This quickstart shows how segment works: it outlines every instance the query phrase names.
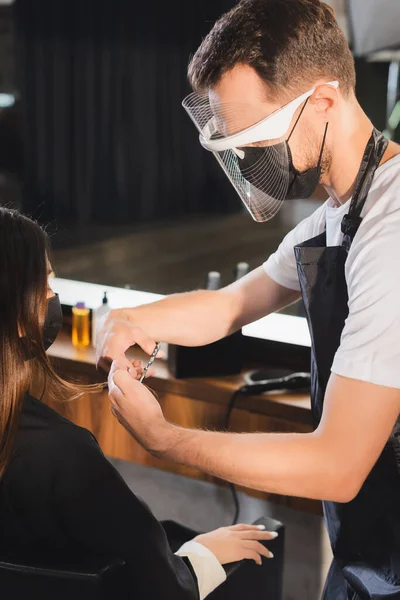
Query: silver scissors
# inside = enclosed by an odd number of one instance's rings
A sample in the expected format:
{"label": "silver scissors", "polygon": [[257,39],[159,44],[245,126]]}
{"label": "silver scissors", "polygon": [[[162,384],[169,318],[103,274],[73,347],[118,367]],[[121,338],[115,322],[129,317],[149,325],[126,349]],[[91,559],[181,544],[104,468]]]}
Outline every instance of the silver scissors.
{"label": "silver scissors", "polygon": [[157,342],[154,350],[147,364],[139,381],[140,383],[144,383],[143,382],[147,376],[147,374],[157,355],[160,349],[161,343],[162,342]]}

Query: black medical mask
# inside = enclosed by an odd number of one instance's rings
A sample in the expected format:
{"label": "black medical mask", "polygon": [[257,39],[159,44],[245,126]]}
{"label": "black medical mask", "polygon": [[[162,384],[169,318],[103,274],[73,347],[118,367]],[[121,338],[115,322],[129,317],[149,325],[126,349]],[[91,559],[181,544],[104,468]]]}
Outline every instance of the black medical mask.
{"label": "black medical mask", "polygon": [[43,328],[42,338],[45,350],[47,350],[54,342],[63,324],[63,317],[61,305],[58,294],[56,294],[47,301],[47,311]]}
{"label": "black medical mask", "polygon": [[[47,350],[54,342],[63,324],[63,318],[60,300],[58,294],[56,294],[47,301],[47,309],[42,334],[42,338],[44,349]],[[22,350],[25,360],[29,360],[35,357],[37,353],[32,343],[29,342],[27,337],[21,337],[20,340]]]}
{"label": "black medical mask", "polygon": [[327,122],[317,166],[309,169],[303,172],[298,171],[294,166],[291,150],[288,141],[285,142],[288,154],[289,162],[289,185],[285,200],[306,199],[312,196],[319,184],[321,177],[323,150],[324,150],[328,126]]}
{"label": "black medical mask", "polygon": [[[285,198],[277,198],[277,200],[286,200],[307,199],[314,193],[318,186],[321,178],[322,160],[328,126],[327,122],[320,154],[317,166],[309,169],[303,172],[298,171],[294,166],[289,141],[304,110],[305,104],[289,136],[288,140],[266,147],[243,147],[244,159],[238,159],[239,168],[244,178],[253,186],[272,198],[274,198],[276,187],[276,183],[280,175],[284,181],[289,174],[289,183]],[[284,156],[287,152],[288,160],[288,164],[279,163],[274,157],[279,156]],[[273,177],[266,177],[265,173],[270,163],[275,172]],[[262,168],[255,169],[251,168],[262,160]]]}

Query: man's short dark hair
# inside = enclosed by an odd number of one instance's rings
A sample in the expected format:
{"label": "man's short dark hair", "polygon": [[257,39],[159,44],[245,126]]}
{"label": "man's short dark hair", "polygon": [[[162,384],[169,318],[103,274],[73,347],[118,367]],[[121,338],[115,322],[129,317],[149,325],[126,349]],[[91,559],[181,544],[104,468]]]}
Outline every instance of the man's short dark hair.
{"label": "man's short dark hair", "polygon": [[354,61],[345,37],[336,20],[332,8],[319,0],[241,0],[237,5],[219,19],[204,40],[190,62],[188,76],[193,89],[199,93],[205,93],[212,87],[217,84],[223,75],[237,65],[244,64],[251,66],[266,84],[271,93],[276,96],[307,91],[317,79],[338,80],[343,94],[348,96],[355,88],[355,72]]}

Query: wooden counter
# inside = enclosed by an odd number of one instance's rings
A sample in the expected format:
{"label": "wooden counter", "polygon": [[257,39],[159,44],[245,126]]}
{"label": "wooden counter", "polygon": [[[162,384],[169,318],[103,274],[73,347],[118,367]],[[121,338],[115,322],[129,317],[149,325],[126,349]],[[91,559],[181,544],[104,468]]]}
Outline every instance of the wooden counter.
{"label": "wooden counter", "polygon": [[[150,387],[157,392],[165,415],[169,421],[184,427],[215,429],[223,429],[228,404],[234,391],[245,383],[242,375],[236,376],[179,380],[171,376],[164,360],[154,362],[155,374],[149,381]],[[209,481],[217,480],[194,469],[154,458],[149,454],[128,434],[111,414],[106,390],[100,394],[85,394],[80,400],[66,404],[57,404],[54,408],[81,426],[88,428],[96,437],[106,455],[158,468]],[[299,394],[271,393],[252,397],[239,397],[231,418],[231,430],[238,432],[291,432],[304,433],[312,431],[312,425],[309,395]],[[58,371],[67,378],[86,383],[102,382],[105,378],[96,370],[94,348],[78,350],[71,345],[70,336],[63,331],[48,352],[55,362]],[[320,502],[267,494],[245,489],[247,493],[309,512],[320,514],[321,508]],[[132,357],[146,359],[140,349],[132,350]]]}

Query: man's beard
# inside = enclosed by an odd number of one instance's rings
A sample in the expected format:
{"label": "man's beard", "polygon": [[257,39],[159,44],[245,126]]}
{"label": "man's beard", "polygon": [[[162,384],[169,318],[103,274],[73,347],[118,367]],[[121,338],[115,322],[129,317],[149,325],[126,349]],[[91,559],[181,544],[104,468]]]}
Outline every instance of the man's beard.
{"label": "man's beard", "polygon": [[[305,155],[303,159],[303,165],[299,169],[295,163],[295,168],[300,172],[306,172],[307,170],[315,168],[319,163],[323,137],[320,139],[316,139],[315,137],[311,140],[308,134],[303,145],[303,150]],[[329,171],[332,163],[332,155],[330,150],[325,143],[321,160],[321,178]]]}

